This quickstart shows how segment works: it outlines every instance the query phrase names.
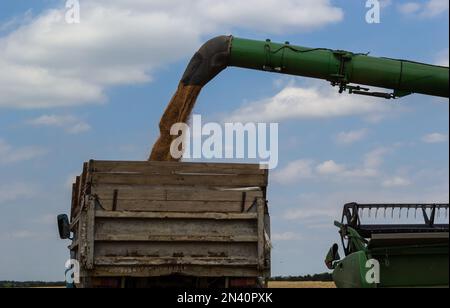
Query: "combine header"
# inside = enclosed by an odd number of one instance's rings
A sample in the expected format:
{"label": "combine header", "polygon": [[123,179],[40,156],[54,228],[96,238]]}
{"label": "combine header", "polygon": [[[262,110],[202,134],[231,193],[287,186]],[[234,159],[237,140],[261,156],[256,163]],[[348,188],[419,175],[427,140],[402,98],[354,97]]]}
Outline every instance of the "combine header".
{"label": "combine header", "polygon": [[[336,222],[335,226],[339,227],[346,259],[341,260],[338,252],[339,248],[337,244],[332,247],[327,257],[326,262],[327,267],[334,270],[333,277],[338,288],[378,288],[413,287],[449,287],[449,243],[448,204],[361,204],[353,203],[345,205],[341,222]],[[363,224],[363,220],[373,221],[380,218],[393,220],[395,224]],[[423,224],[404,224],[412,219],[417,220],[423,217]],[[438,223],[442,221],[447,223]]]}

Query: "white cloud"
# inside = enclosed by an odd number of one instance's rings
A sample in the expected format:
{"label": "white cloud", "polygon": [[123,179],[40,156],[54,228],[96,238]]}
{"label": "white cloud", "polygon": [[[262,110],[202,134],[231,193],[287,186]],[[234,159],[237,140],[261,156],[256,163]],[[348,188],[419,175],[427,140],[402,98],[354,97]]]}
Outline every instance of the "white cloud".
{"label": "white cloud", "polygon": [[66,24],[65,19],[65,8],[61,7],[42,13],[0,39],[0,94],[0,107],[15,108],[41,108],[71,106],[93,103],[101,103],[106,100],[105,89],[112,86],[149,82],[160,67],[188,57],[209,37],[234,29],[259,30],[263,29],[265,33],[279,33],[307,31],[343,20],[343,11],[328,0],[269,0],[264,2],[257,0],[194,0],[190,1],[178,0],[167,1],[157,0],[146,1],[142,0],[121,1],[117,0],[93,0],[81,3],[81,24]]}
{"label": "white cloud", "polygon": [[37,118],[28,121],[27,123],[30,125],[37,126],[56,127],[63,128],[67,132],[71,134],[78,134],[86,132],[90,130],[91,126],[87,123],[73,116],[48,115],[44,115]]}
{"label": "white cloud", "polygon": [[373,150],[366,154],[364,163],[366,168],[376,168],[380,167],[383,163],[384,160],[384,156],[390,152],[390,149],[386,147],[380,147]]}
{"label": "white cloud", "polygon": [[361,141],[367,136],[368,130],[366,129],[359,129],[361,130],[357,130],[345,132],[340,132],[336,137],[336,143],[340,144],[341,145],[348,145]]}
{"label": "white cloud", "polygon": [[318,165],[316,169],[319,174],[324,175],[330,175],[339,174],[341,173],[345,170],[345,166],[337,164],[337,163],[331,160]]}
{"label": "white cloud", "polygon": [[34,229],[33,231],[27,230],[18,230],[14,231],[8,232],[4,234],[0,234],[0,240],[11,240],[15,241],[28,240],[48,240],[54,238],[54,235],[49,233],[44,233],[36,232]]}
{"label": "white cloud", "polygon": [[448,0],[426,0],[428,1],[416,2],[407,2],[399,5],[398,8],[401,13],[406,15],[423,17],[424,18],[430,18],[434,17],[439,16],[449,11],[449,4]]}
{"label": "white cloud", "polygon": [[74,172],[69,175],[68,175],[64,184],[64,187],[67,189],[72,190],[73,185],[76,181],[76,177],[79,176],[80,176],[80,172]]}
{"label": "white cloud", "polygon": [[423,14],[426,16],[433,17],[441,14],[448,13],[449,9],[449,1],[445,0],[430,0],[426,2]]}
{"label": "white cloud", "polygon": [[419,3],[413,2],[407,2],[409,3],[400,4],[398,8],[401,13],[407,15],[417,13],[422,7],[423,6]]}
{"label": "white cloud", "polygon": [[436,57],[436,59],[435,64],[437,65],[444,66],[448,67],[449,65],[449,48],[447,48],[438,53],[438,54]]}
{"label": "white cloud", "polygon": [[380,175],[380,170],[384,162],[384,158],[391,150],[385,147],[380,147],[371,151],[365,155],[363,164],[361,167],[350,170],[346,170],[343,174],[347,177],[354,177],[352,178],[359,177],[361,178],[366,177],[376,177]]}
{"label": "white cloud", "polygon": [[304,237],[299,234],[292,232],[287,232],[283,233],[276,233],[271,236],[272,240],[275,241],[281,242],[282,241],[296,241],[304,239]]}
{"label": "white cloud", "polygon": [[51,226],[57,224],[56,219],[56,215],[54,214],[45,214],[47,215],[43,215],[36,218],[33,218],[31,221],[40,225],[47,225]]}
{"label": "white cloud", "polygon": [[286,220],[296,220],[313,221],[318,220],[323,221],[327,219],[334,219],[338,217],[339,211],[335,208],[331,208],[317,209],[313,206],[309,207],[304,207],[301,209],[293,209],[286,211],[283,217]]}
{"label": "white cloud", "polygon": [[0,185],[0,204],[5,204],[9,202],[15,201],[19,199],[24,199],[31,198],[35,193],[35,189],[33,186],[21,183],[11,183],[13,184]]}
{"label": "white cloud", "polygon": [[393,188],[410,186],[412,184],[411,181],[403,177],[398,176],[385,180],[382,184],[382,186],[386,188]]}
{"label": "white cloud", "polygon": [[31,160],[44,155],[48,152],[46,150],[40,147],[33,146],[19,147],[15,147],[9,144],[5,140],[0,139],[0,165],[5,164],[11,164]]}
{"label": "white cloud", "polygon": [[307,88],[288,86],[273,97],[259,101],[250,103],[238,109],[230,116],[232,121],[240,122],[259,121],[265,122],[295,119],[322,118],[327,118],[351,116],[361,115],[368,116],[372,116],[376,114],[383,114],[391,110],[388,104],[380,104],[378,99],[356,95],[339,94],[336,89],[328,85],[324,86],[315,86]]}
{"label": "white cloud", "polygon": [[285,167],[273,173],[273,180],[281,184],[292,184],[305,179],[323,179],[328,180],[332,179],[341,181],[343,179],[366,178],[375,178],[381,176],[381,169],[384,162],[384,157],[391,152],[391,149],[384,147],[379,147],[366,154],[361,164],[354,166],[347,166],[344,164],[340,164],[332,160],[327,161],[320,163],[316,163],[312,160],[304,159],[291,162]]}
{"label": "white cloud", "polygon": [[392,0],[381,0],[380,3],[382,8],[386,8],[392,5]]}
{"label": "white cloud", "polygon": [[309,160],[298,160],[289,163],[286,167],[274,173],[273,176],[274,181],[285,184],[291,183],[295,182],[300,179],[309,178],[313,176],[313,161]]}
{"label": "white cloud", "polygon": [[442,143],[448,142],[449,138],[448,135],[443,134],[439,133],[431,133],[433,134],[429,134],[423,137],[422,140],[423,142],[431,144]]}

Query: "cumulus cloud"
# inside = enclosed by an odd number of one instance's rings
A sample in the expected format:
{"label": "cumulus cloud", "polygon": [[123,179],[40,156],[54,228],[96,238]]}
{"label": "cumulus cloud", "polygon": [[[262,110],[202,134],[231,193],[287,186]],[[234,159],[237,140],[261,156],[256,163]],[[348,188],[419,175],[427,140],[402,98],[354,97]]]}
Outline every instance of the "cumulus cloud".
{"label": "cumulus cloud", "polygon": [[31,146],[19,147],[15,147],[11,145],[4,140],[0,138],[0,165],[12,164],[15,163],[32,160],[33,159],[44,155],[48,152],[41,147]]}
{"label": "cumulus cloud", "polygon": [[378,100],[374,98],[343,94],[339,94],[335,88],[327,86],[298,87],[292,86],[286,87],[273,97],[254,102],[249,103],[235,111],[230,117],[232,121],[241,122],[255,121],[270,122],[297,119],[345,117],[346,116],[371,116],[384,114],[391,110],[390,104],[380,104]]}
{"label": "cumulus cloud", "polygon": [[440,51],[436,57],[435,65],[439,65],[448,67],[449,65],[449,48],[443,49],[445,50]]}
{"label": "cumulus cloud", "polygon": [[0,205],[20,199],[22,199],[31,198],[35,193],[35,188],[31,185],[29,185],[21,183],[11,183],[13,184],[0,185]]}
{"label": "cumulus cloud", "polygon": [[396,177],[390,178],[383,181],[382,186],[386,188],[393,188],[410,186],[412,184],[410,180],[403,177],[397,176]]}
{"label": "cumulus cloud", "polygon": [[361,130],[356,130],[344,132],[340,132],[336,137],[336,143],[342,145],[350,145],[357,142],[361,141],[367,136],[368,130],[366,129],[359,129]]}
{"label": "cumulus cloud", "polygon": [[431,144],[442,143],[448,142],[449,138],[448,135],[440,133],[432,133],[423,137],[422,140],[423,142]]}
{"label": "cumulus cloud", "polygon": [[335,208],[331,208],[315,209],[313,206],[308,208],[296,209],[291,209],[285,212],[283,216],[284,220],[297,220],[312,221],[319,220],[321,221],[334,219],[338,217],[339,211]]}
{"label": "cumulus cloud", "polygon": [[399,11],[403,14],[409,15],[410,14],[417,13],[422,7],[423,6],[419,3],[413,2],[410,2],[406,3],[399,5]]}
{"label": "cumulus cloud", "polygon": [[286,167],[278,171],[273,174],[273,179],[277,182],[285,184],[291,183],[295,182],[300,179],[311,178],[313,175],[313,160],[298,160],[289,163]]}
{"label": "cumulus cloud", "polygon": [[434,17],[439,16],[445,13],[448,13],[449,8],[449,4],[448,0],[426,0],[428,1],[414,2],[408,2],[397,5],[399,10],[402,14],[413,16],[417,16],[426,18],[430,18]]}
{"label": "cumulus cloud", "polygon": [[54,127],[59,128],[63,128],[67,132],[71,134],[78,134],[86,132],[91,130],[91,126],[87,123],[81,120],[74,116],[66,115],[68,116],[54,115],[44,115],[37,118],[27,121],[27,124],[34,126]]}
{"label": "cumulus cloud", "polygon": [[340,174],[341,173],[346,169],[345,166],[337,164],[337,163],[331,160],[318,165],[316,169],[319,174],[324,175]]}
{"label": "cumulus cloud", "polygon": [[363,161],[358,165],[347,165],[338,163],[333,160],[329,160],[324,162],[318,163],[313,160],[298,160],[291,162],[281,169],[273,173],[273,181],[283,184],[292,184],[305,179],[336,179],[367,178],[375,178],[381,176],[381,169],[384,162],[384,158],[391,150],[385,147],[379,147],[367,153],[364,157]]}
{"label": "cumulus cloud", "polygon": [[264,29],[264,33],[278,33],[307,31],[343,20],[343,11],[328,0],[269,0],[264,2],[257,0],[195,0],[191,1],[177,0],[166,1],[156,0],[147,1],[141,0],[122,1],[116,0],[91,0],[81,4],[81,21],[78,25],[65,23],[65,7],[52,9],[32,18],[26,23],[0,38],[0,94],[0,107],[15,108],[37,108],[60,107],[105,102],[105,89],[114,86],[150,82],[158,68],[187,57],[207,38],[225,30],[231,31],[235,29],[256,30]]}
{"label": "cumulus cloud", "polygon": [[286,232],[282,233],[276,233],[272,235],[272,240],[277,242],[286,241],[295,241],[302,240],[303,238],[303,236],[299,234],[292,232]]}
{"label": "cumulus cloud", "polygon": [[40,241],[41,240],[48,240],[54,238],[54,235],[49,233],[36,232],[36,230],[15,230],[17,231],[13,231],[2,234],[0,234],[0,240],[13,241],[32,240],[36,241],[36,240]]}

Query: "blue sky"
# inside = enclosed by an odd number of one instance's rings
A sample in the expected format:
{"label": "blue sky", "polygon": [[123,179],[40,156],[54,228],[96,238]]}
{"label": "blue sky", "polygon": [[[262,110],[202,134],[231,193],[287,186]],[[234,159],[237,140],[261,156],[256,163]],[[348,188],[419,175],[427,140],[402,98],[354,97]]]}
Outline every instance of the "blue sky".
{"label": "blue sky", "polygon": [[[206,39],[222,33],[257,39],[271,38],[275,41],[289,41],[302,46],[334,48],[427,62],[448,66],[448,1],[435,0],[403,1],[383,1],[381,24],[366,24],[365,1],[310,1],[306,0],[226,1],[157,1],[81,0],[81,24],[69,25],[63,21],[65,1],[18,1],[0,2],[0,223],[0,280],[62,280],[67,256],[66,243],[57,239],[55,216],[68,211],[70,203],[70,181],[81,169],[82,163],[90,159],[145,160],[157,136],[159,119],[176,86],[189,58]],[[330,245],[339,239],[332,220],[338,219],[344,202],[449,202],[448,100],[416,95],[390,102],[352,96],[340,96],[324,82],[237,69],[228,69],[204,89],[195,109],[206,121],[226,119],[245,109],[252,119],[260,121],[276,120],[280,125],[280,166],[271,173],[269,198],[273,222],[273,275],[291,275],[325,272],[322,260]],[[283,95],[295,98],[291,113],[278,112],[276,106],[283,103]],[[275,107],[273,115],[260,111],[269,105]],[[318,108],[319,114],[311,115],[310,108]],[[331,105],[341,112],[329,114]]]}

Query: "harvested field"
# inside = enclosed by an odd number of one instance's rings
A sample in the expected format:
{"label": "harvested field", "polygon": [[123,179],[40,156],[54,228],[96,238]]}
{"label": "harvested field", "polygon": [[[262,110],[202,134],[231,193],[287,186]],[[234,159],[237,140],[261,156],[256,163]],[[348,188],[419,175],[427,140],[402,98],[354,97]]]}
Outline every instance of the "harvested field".
{"label": "harvested field", "polygon": [[269,284],[269,288],[293,288],[306,289],[310,288],[319,289],[327,289],[336,288],[334,282],[291,282],[285,281],[287,282],[270,282]]}

